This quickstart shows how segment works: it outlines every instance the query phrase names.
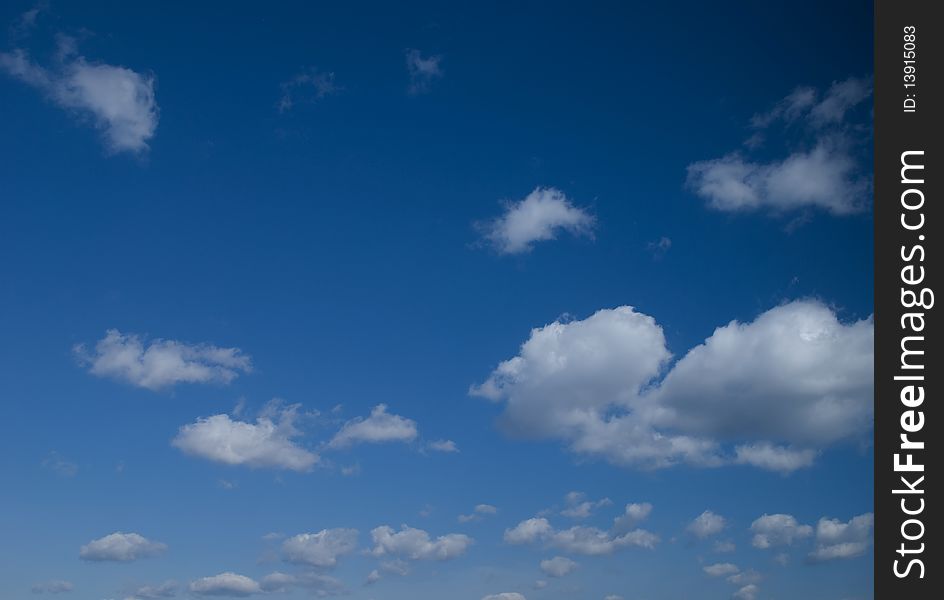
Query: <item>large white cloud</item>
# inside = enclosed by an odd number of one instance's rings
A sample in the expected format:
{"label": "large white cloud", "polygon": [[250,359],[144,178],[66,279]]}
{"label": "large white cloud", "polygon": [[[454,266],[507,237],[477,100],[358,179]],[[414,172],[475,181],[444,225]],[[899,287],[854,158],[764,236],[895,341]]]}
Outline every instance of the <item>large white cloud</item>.
{"label": "large white cloud", "polygon": [[263,591],[259,583],[249,577],[231,572],[226,572],[216,575],[202,578],[192,581],[189,586],[189,591],[194,594],[208,596],[249,596]]}
{"label": "large white cloud", "polygon": [[380,404],[373,408],[368,418],[357,417],[345,423],[328,444],[328,448],[345,448],[360,443],[410,442],[414,440],[418,434],[416,421],[401,416],[388,413],[386,405]]}
{"label": "large white cloud", "polygon": [[764,549],[780,546],[791,545],[798,540],[807,538],[813,533],[813,529],[808,525],[800,524],[794,516],[786,514],[765,514],[754,521],[750,527],[753,534],[752,545],[757,548]]}
{"label": "large white cloud", "polygon": [[182,383],[230,383],[241,372],[250,372],[252,367],[250,359],[237,348],[227,348],[204,344],[189,344],[173,340],[155,339],[145,346],[140,336],[133,334],[124,334],[115,329],[109,329],[104,337],[95,344],[94,350],[90,351],[83,345],[77,345],[74,349],[77,357],[89,367],[89,372],[97,376],[121,380],[136,386],[154,390]]}
{"label": "large white cloud", "polygon": [[757,130],[747,146],[756,146],[762,141],[764,130],[777,123],[793,126],[799,122],[809,141],[800,149],[795,148],[784,158],[771,161],[751,160],[738,151],[717,159],[696,162],[688,167],[688,185],[714,209],[728,212],[766,210],[777,213],[806,208],[818,208],[836,215],[848,215],[867,209],[869,186],[858,151],[865,145],[863,137],[845,123],[848,112],[871,95],[871,85],[867,80],[851,78],[833,84],[821,100],[813,88],[798,88],[767,112],[753,116],[752,123]]}
{"label": "large white cloud", "polygon": [[61,37],[56,62],[48,68],[36,63],[24,49],[16,49],[7,53],[0,53],[0,70],[36,88],[55,104],[92,122],[101,132],[107,147],[112,152],[126,152],[139,153],[148,150],[148,142],[154,135],[158,122],[158,107],[154,94],[155,82],[153,75],[142,74],[125,67],[92,62],[76,53],[75,42],[71,38]]}
{"label": "large white cloud", "polygon": [[305,533],[294,536],[285,540],[282,545],[283,558],[288,562],[305,564],[317,567],[328,568],[336,566],[339,557],[353,552],[357,546],[358,531],[354,529],[339,529],[325,529],[315,533]]}
{"label": "large white cloud", "polygon": [[531,250],[535,242],[555,239],[560,232],[565,231],[574,235],[591,235],[596,219],[585,210],[573,205],[563,192],[554,188],[542,188],[538,187],[521,201],[508,203],[503,214],[499,217],[481,226],[486,241],[502,254],[514,254],[525,253]]}
{"label": "large white cloud", "polygon": [[503,538],[507,544],[531,544],[538,543],[570,553],[590,556],[611,554],[623,548],[631,547],[654,548],[660,539],[654,533],[641,529],[634,529],[625,533],[603,531],[595,527],[577,526],[560,530],[555,529],[546,518],[536,517],[521,522],[514,527],[505,530]]}
{"label": "large white cloud", "polygon": [[816,548],[810,555],[811,559],[817,561],[852,558],[863,555],[871,543],[874,518],[872,512],[856,516],[844,523],[836,519],[821,518],[817,525],[815,536]]}
{"label": "large white cloud", "polygon": [[815,300],[799,300],[773,308],[749,323],[730,322],[676,362],[660,381],[671,359],[661,328],[653,318],[626,307],[600,310],[584,320],[555,322],[533,330],[515,357],[502,362],[483,383],[471,387],[470,393],[504,404],[499,426],[514,436],[563,440],[576,453],[603,457],[616,465],[655,468],[681,463],[702,466],[744,464],[784,472],[811,465],[817,448],[866,434],[871,426],[873,324],[871,319],[842,324],[832,309]]}
{"label": "large white cloud", "polygon": [[128,562],[143,558],[155,556],[165,551],[167,546],[160,542],[152,541],[137,533],[130,533],[116,532],[90,542],[80,548],[79,555],[81,559],[91,561],[111,561]]}
{"label": "large white cloud", "polygon": [[467,535],[454,533],[441,536],[433,539],[428,532],[403,525],[399,532],[388,526],[380,526],[371,531],[374,546],[369,553],[376,557],[390,557],[411,560],[448,560],[463,555],[473,543],[473,539]]}
{"label": "large white cloud", "polygon": [[293,441],[300,433],[294,425],[299,405],[292,405],[276,411],[271,410],[258,417],[255,423],[234,419],[225,413],[199,419],[194,423],[182,426],[171,443],[185,453],[229,465],[243,465],[251,467],[285,469],[299,471],[309,471],[318,460],[318,456]]}

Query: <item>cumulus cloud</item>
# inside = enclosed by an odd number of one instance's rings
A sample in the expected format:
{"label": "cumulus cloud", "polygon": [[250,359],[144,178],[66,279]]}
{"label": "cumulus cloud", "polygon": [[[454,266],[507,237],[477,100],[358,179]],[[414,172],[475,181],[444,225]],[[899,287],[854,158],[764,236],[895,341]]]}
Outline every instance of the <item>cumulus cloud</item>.
{"label": "cumulus cloud", "polygon": [[248,577],[231,572],[225,572],[217,575],[202,578],[192,581],[189,586],[189,591],[194,594],[206,596],[247,596],[262,592],[262,589],[258,582]]}
{"label": "cumulus cloud", "polygon": [[560,556],[556,556],[550,559],[540,561],[540,569],[546,574],[551,577],[562,577],[572,572],[577,568],[578,564],[574,561],[568,558]]}
{"label": "cumulus cloud", "polygon": [[400,531],[395,531],[391,526],[380,526],[371,531],[374,547],[369,552],[376,557],[390,557],[411,560],[449,560],[463,555],[473,543],[473,538],[463,534],[448,534],[432,539],[429,533],[423,530],[402,525]]}
{"label": "cumulus cloud", "polygon": [[75,588],[72,582],[63,580],[52,580],[34,584],[31,588],[31,591],[36,594],[56,594],[70,592]]}
{"label": "cumulus cloud", "polygon": [[443,59],[442,55],[433,55],[425,56],[417,49],[408,49],[405,54],[406,65],[410,80],[408,91],[412,96],[428,92],[433,82],[443,77],[444,73],[442,66]]}
{"label": "cumulus cloud", "polygon": [[752,545],[757,548],[764,549],[780,546],[791,545],[797,540],[809,537],[813,532],[812,526],[800,524],[794,516],[786,514],[766,514],[752,522],[751,529],[753,534]]}
{"label": "cumulus cloud", "polygon": [[163,598],[168,598],[176,596],[178,588],[178,584],[174,581],[165,581],[164,583],[156,585],[149,585],[138,587],[127,596],[124,600],[157,600]]}
{"label": "cumulus cloud", "polygon": [[143,558],[155,556],[165,551],[167,547],[164,543],[149,540],[137,533],[131,533],[115,532],[82,546],[79,555],[81,559],[89,561],[111,561],[128,562]]}
{"label": "cumulus cloud", "polygon": [[[855,128],[846,125],[848,113],[872,94],[869,80],[851,78],[833,84],[821,100],[815,88],[798,88],[768,111],[754,116],[751,122],[755,129],[764,130],[777,123],[788,125],[802,124],[807,144],[779,160],[769,161],[751,160],[738,151],[717,159],[696,162],[688,167],[688,185],[708,202],[708,206],[716,210],[729,212],[766,210],[777,213],[806,208],[818,208],[836,215],[848,215],[866,210],[870,184],[869,177],[865,174],[859,149],[865,145],[861,135],[855,135]],[[750,146],[758,145],[762,135],[759,131],[752,136]]]}
{"label": "cumulus cloud", "polygon": [[565,508],[561,511],[561,515],[575,519],[585,519],[592,515],[595,510],[599,508],[612,505],[612,501],[608,498],[603,498],[597,501],[591,501],[587,499],[585,494],[581,492],[570,492],[565,497]]}
{"label": "cumulus cloud", "polygon": [[317,455],[297,444],[293,439],[301,434],[294,425],[299,408],[297,404],[281,408],[271,405],[254,423],[231,418],[228,414],[220,414],[198,419],[195,423],[182,426],[171,443],[185,453],[229,465],[243,465],[255,468],[273,468],[301,471],[309,471],[319,459]]}
{"label": "cumulus cloud", "polygon": [[337,449],[343,448],[362,443],[412,442],[418,434],[416,422],[404,417],[388,413],[386,404],[380,404],[373,408],[368,418],[357,417],[345,423],[328,444],[328,448]]}
{"label": "cumulus cloud", "polygon": [[[744,464],[785,472],[811,464],[817,448],[866,434],[871,429],[873,326],[871,318],[843,324],[830,308],[814,300],[799,300],[773,308],[749,323],[731,321],[667,369],[670,359],[663,332],[654,319],[627,306],[600,310],[584,320],[557,321],[533,331],[516,356],[500,363],[485,382],[470,387],[470,393],[505,405],[498,424],[508,433],[520,437],[563,440],[577,454],[600,456],[617,465],[656,469],[680,463],[701,466]],[[738,443],[737,449],[725,451],[724,443]]]}
{"label": "cumulus cloud", "polygon": [[630,503],[625,506],[623,514],[615,518],[613,527],[614,531],[626,531],[633,528],[646,519],[651,514],[653,507],[651,503]]}
{"label": "cumulus cloud", "polygon": [[62,36],[54,63],[47,67],[36,62],[26,50],[20,48],[0,54],[0,70],[30,86],[34,87],[56,105],[92,123],[101,133],[109,151],[139,153],[146,151],[158,125],[158,106],[155,99],[155,81],[153,75],[139,73],[129,68],[90,61],[76,53],[74,40]]}
{"label": "cumulus cloud", "polygon": [[325,568],[331,568],[337,565],[339,557],[353,552],[357,546],[358,530],[338,528],[336,529],[324,529],[316,533],[303,533],[287,539],[282,543],[282,550],[283,558],[289,562],[303,564]]}
{"label": "cumulus cloud", "polygon": [[852,558],[859,556],[865,553],[871,543],[874,518],[873,513],[866,513],[854,517],[845,523],[835,519],[821,518],[817,525],[815,537],[816,543],[816,549],[809,555],[813,561],[823,561]]}
{"label": "cumulus cloud", "polygon": [[444,453],[458,453],[459,449],[455,442],[451,440],[437,440],[429,443],[427,447],[431,450]]}
{"label": "cumulus cloud", "polygon": [[641,529],[635,529],[626,533],[607,532],[594,527],[575,526],[568,529],[556,530],[545,517],[536,517],[521,522],[514,527],[505,530],[503,538],[506,543],[519,545],[541,543],[547,547],[556,548],[572,554],[578,554],[591,556],[611,554],[618,550],[629,547],[654,548],[659,539],[654,533]]}
{"label": "cumulus cloud", "polygon": [[321,71],[315,68],[311,68],[297,74],[280,85],[282,94],[277,105],[279,112],[285,112],[291,109],[300,102],[312,103],[323,98],[339,93],[343,88],[336,83],[335,73]]}
{"label": "cumulus cloud", "polygon": [[482,600],[526,600],[525,596],[519,593],[515,592],[503,592],[501,593],[488,595],[482,598]]}
{"label": "cumulus cloud", "polygon": [[756,600],[760,590],[758,586],[754,584],[749,584],[740,588],[732,597],[736,600]]}
{"label": "cumulus cloud", "polygon": [[560,232],[564,231],[576,236],[591,236],[596,219],[585,210],[573,205],[563,192],[554,188],[542,188],[538,187],[522,200],[506,204],[504,213],[492,221],[479,225],[485,240],[501,254],[517,254],[530,252],[535,242],[555,239]]}
{"label": "cumulus cloud", "polygon": [[462,523],[479,520],[485,516],[497,514],[497,509],[495,506],[487,504],[477,504],[470,514],[459,515],[457,519],[460,523]]}
{"label": "cumulus cloud", "polygon": [[703,539],[718,534],[725,528],[726,524],[725,518],[709,510],[705,510],[688,525],[686,529],[689,533],[698,538]]}
{"label": "cumulus cloud", "polygon": [[251,372],[251,360],[237,348],[226,348],[205,344],[189,344],[173,340],[155,339],[146,345],[139,335],[122,333],[111,328],[90,352],[82,343],[74,347],[75,354],[93,375],[120,380],[139,387],[155,390],[181,383],[229,383],[242,372]]}

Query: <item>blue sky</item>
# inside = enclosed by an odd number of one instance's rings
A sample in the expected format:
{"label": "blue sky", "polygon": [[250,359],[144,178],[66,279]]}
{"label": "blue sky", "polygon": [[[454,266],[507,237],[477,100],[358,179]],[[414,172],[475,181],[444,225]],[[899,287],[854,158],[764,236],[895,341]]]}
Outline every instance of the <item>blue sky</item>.
{"label": "blue sky", "polygon": [[13,599],[49,595],[89,600],[222,596],[301,598],[336,594],[359,599],[461,598],[498,600],[728,598],[871,599],[872,435],[871,7],[867,2],[789,3],[550,3],[317,7],[304,3],[218,5],[8,2],[0,10],[4,41],[0,51],[0,395],[7,413],[0,434],[0,596]]}

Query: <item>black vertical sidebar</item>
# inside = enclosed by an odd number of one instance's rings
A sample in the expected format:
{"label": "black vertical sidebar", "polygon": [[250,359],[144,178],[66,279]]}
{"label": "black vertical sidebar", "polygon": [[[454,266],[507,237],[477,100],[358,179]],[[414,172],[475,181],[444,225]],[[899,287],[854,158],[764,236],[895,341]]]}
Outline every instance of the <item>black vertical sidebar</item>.
{"label": "black vertical sidebar", "polygon": [[941,560],[944,537],[940,529],[943,496],[931,493],[931,488],[943,489],[941,476],[944,459],[944,412],[935,406],[944,400],[944,364],[938,351],[942,332],[934,295],[942,278],[941,246],[944,163],[938,114],[944,107],[941,85],[944,69],[940,51],[944,35],[944,19],[939,18],[942,3],[931,0],[879,0],[875,3],[874,158],[875,278],[875,593],[877,600],[932,600],[944,590],[944,565]]}

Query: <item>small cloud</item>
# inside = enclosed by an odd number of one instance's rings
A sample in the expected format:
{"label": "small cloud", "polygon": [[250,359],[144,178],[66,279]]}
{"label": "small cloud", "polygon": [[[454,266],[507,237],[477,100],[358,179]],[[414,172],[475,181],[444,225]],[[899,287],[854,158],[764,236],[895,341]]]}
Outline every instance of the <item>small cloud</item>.
{"label": "small cloud", "polygon": [[227,348],[204,344],[189,344],[173,340],[156,339],[146,345],[140,337],[134,334],[124,334],[116,329],[109,329],[91,352],[82,344],[74,346],[74,352],[82,364],[88,367],[91,374],[123,381],[138,387],[155,390],[181,383],[217,383],[228,384],[242,372],[247,373],[252,370],[251,360],[237,348]]}
{"label": "small cloud", "polygon": [[786,475],[796,470],[809,467],[814,463],[817,453],[810,449],[797,449],[774,445],[768,442],[740,445],[735,448],[736,457],[734,463],[749,465],[781,473]]}
{"label": "small cloud", "polygon": [[324,529],[316,533],[305,533],[294,536],[285,540],[282,545],[283,558],[288,562],[322,568],[332,568],[336,566],[340,557],[349,554],[355,550],[357,546],[358,533],[357,529],[338,529]]}
{"label": "small cloud", "polygon": [[736,551],[736,545],[732,541],[728,540],[722,541],[716,541],[713,547],[713,551],[717,553],[730,553]]}
{"label": "small cloud", "polygon": [[420,51],[415,49],[408,49],[405,54],[407,69],[410,81],[408,91],[409,95],[418,95],[428,92],[433,82],[443,77],[443,70],[441,64],[444,58],[440,55],[432,55],[424,57]]}
{"label": "small cloud", "polygon": [[243,465],[255,468],[272,468],[292,470],[302,472],[308,471],[320,460],[317,455],[295,443],[294,438],[301,434],[295,426],[300,405],[281,406],[277,403],[270,403],[269,407],[256,419],[255,423],[232,419],[229,415],[221,414],[199,419],[195,422],[181,427],[171,445],[190,455],[229,465]]}
{"label": "small cloud", "polygon": [[412,442],[418,435],[416,422],[404,417],[388,413],[386,404],[378,404],[367,418],[358,417],[346,422],[326,446],[332,449],[340,449],[349,447],[356,444],[367,443]]}
{"label": "small cloud", "polygon": [[592,237],[592,232],[596,222],[595,218],[585,210],[575,206],[559,189],[538,187],[522,200],[507,203],[503,214],[489,222],[477,225],[483,235],[483,239],[501,254],[520,254],[530,252],[536,242],[556,239],[559,233],[564,231],[576,236]]}
{"label": "small cloud", "polygon": [[435,560],[440,561],[449,560],[462,555],[474,542],[472,538],[466,535],[453,533],[441,536],[433,539],[427,531],[403,525],[400,531],[395,531],[391,526],[380,526],[371,531],[374,547],[370,550],[370,554],[376,557],[389,557],[415,561],[420,560]]}
{"label": "small cloud", "polygon": [[280,85],[282,94],[277,105],[279,112],[285,112],[291,109],[301,102],[313,103],[326,97],[337,94],[344,89],[335,82],[335,72],[323,72],[313,67],[295,75],[295,76]]}
{"label": "small cloud", "polygon": [[125,598],[125,600],[156,600],[164,598],[168,598],[176,596],[178,589],[178,584],[174,581],[165,581],[164,583],[154,586],[143,586],[132,591],[130,595]]}
{"label": "small cloud", "polygon": [[443,439],[445,440],[437,440],[429,443],[427,446],[430,450],[445,453],[458,453],[459,449],[455,442],[451,440]]}
{"label": "small cloud", "polygon": [[708,510],[706,510],[692,521],[686,529],[693,536],[700,539],[704,539],[720,533],[726,526],[726,522],[725,518]]}
{"label": "small cloud", "polygon": [[137,533],[130,533],[116,532],[90,542],[80,548],[79,558],[89,561],[106,561],[129,562],[142,558],[146,558],[156,556],[164,552],[167,548],[166,544],[149,540]]}
{"label": "small cloud", "polygon": [[612,501],[608,498],[603,498],[597,501],[593,501],[587,500],[585,493],[573,491],[565,495],[565,507],[560,514],[573,519],[585,519],[592,515],[595,510],[599,508],[612,505]]}
{"label": "small cloud", "polygon": [[780,546],[792,545],[795,540],[806,538],[813,534],[813,528],[808,525],[800,524],[794,516],[786,514],[765,514],[753,522],[750,529],[754,535],[752,539],[752,544],[755,548],[764,549]]}
{"label": "small cloud", "polygon": [[756,600],[759,593],[759,587],[753,583],[748,585],[744,586],[734,593],[732,597],[736,600]]}
{"label": "small cloud", "polygon": [[231,572],[225,572],[217,575],[202,578],[192,581],[189,586],[189,591],[194,594],[204,596],[232,596],[241,597],[263,592],[258,582],[248,577]]}
{"label": "small cloud", "polygon": [[703,567],[703,571],[711,577],[719,577],[728,576],[739,573],[740,569],[735,565],[731,563],[717,563]]}
{"label": "small cloud", "polygon": [[50,451],[42,461],[41,466],[63,477],[74,477],[78,472],[78,465],[64,458],[57,451]]}
{"label": "small cloud", "polygon": [[672,245],[671,239],[665,236],[663,236],[657,241],[647,243],[647,248],[655,259],[661,259],[668,252]]}
{"label": "small cloud", "polygon": [[75,588],[72,582],[63,580],[52,580],[34,584],[31,588],[31,591],[36,594],[56,594],[70,592]]}
{"label": "small cloud", "polygon": [[874,519],[873,513],[867,513],[854,517],[845,523],[835,519],[821,518],[816,527],[816,549],[809,555],[810,559],[817,562],[858,557],[865,554],[871,542]]}
{"label": "small cloud", "polygon": [[459,515],[457,519],[460,523],[463,523],[480,520],[485,516],[497,514],[497,507],[487,504],[479,504],[474,507],[472,514]]}
{"label": "small cloud", "polygon": [[565,557],[557,556],[551,559],[543,560],[540,563],[540,568],[547,576],[558,578],[565,576],[575,570],[578,566],[576,562]]}

